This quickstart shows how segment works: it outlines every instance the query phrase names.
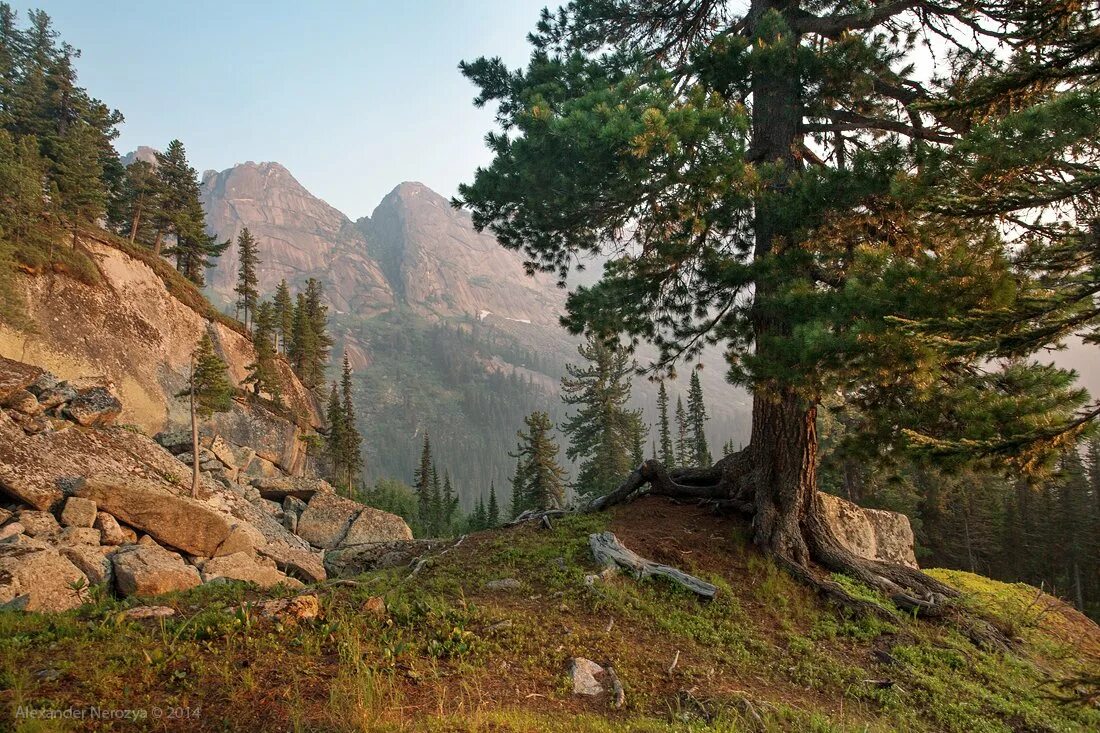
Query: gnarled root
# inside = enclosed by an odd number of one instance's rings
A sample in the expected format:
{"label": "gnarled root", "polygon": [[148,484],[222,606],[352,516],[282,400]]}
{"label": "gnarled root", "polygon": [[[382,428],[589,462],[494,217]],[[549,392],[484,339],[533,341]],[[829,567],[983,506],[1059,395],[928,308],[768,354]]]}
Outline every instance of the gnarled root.
{"label": "gnarled root", "polygon": [[896,620],[898,615],[885,605],[854,596],[840,584],[811,567],[811,562],[827,571],[842,573],[885,595],[901,610],[929,617],[953,619],[980,646],[1005,650],[1010,647],[1007,638],[988,623],[963,612],[954,601],[960,592],[914,568],[858,556],[839,541],[827,522],[815,491],[810,492],[805,504],[796,510],[778,508],[770,496],[760,496],[756,490],[750,448],[718,460],[712,467],[668,470],[658,461],[650,459],[634,470],[618,489],[589,503],[584,509],[589,512],[603,510],[647,493],[681,499],[692,499],[711,503],[718,509],[752,515],[757,542],[790,575],[835,603],[855,611]]}

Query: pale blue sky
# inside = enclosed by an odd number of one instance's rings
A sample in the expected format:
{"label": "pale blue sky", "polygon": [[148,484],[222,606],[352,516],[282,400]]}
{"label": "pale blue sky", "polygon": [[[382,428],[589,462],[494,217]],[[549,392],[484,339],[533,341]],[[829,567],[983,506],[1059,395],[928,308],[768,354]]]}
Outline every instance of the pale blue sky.
{"label": "pale blue sky", "polygon": [[196,169],[223,169],[244,161],[277,161],[285,165],[304,186],[353,218],[370,213],[381,197],[403,180],[417,180],[448,196],[489,158],[482,139],[491,126],[491,111],[473,108],[474,88],[456,71],[459,60],[499,54],[511,65],[523,64],[529,54],[525,39],[548,0],[369,0],[336,2],[116,0],[15,0],[22,19],[28,7],[42,8],[52,16],[62,38],[83,51],[78,67],[82,85],[127,116],[117,147],[124,153],[140,145],[162,147],[175,136],[182,140]]}

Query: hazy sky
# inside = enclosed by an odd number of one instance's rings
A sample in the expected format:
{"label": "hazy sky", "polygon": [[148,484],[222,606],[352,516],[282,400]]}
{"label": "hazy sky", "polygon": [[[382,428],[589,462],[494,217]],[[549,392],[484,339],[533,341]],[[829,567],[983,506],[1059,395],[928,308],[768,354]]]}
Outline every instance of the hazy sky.
{"label": "hazy sky", "polygon": [[459,60],[498,54],[512,66],[525,63],[529,52],[525,39],[548,0],[366,0],[334,2],[167,0],[41,0],[28,4],[14,1],[22,19],[28,6],[49,12],[64,39],[84,52],[78,66],[81,82],[91,93],[127,116],[117,146],[124,153],[142,144],[161,148],[174,137],[183,140],[194,168],[220,170],[244,161],[279,161],[308,189],[353,218],[370,213],[381,198],[403,180],[417,180],[448,196],[489,158],[482,139],[491,126],[491,111],[473,108],[474,88],[456,71]]}

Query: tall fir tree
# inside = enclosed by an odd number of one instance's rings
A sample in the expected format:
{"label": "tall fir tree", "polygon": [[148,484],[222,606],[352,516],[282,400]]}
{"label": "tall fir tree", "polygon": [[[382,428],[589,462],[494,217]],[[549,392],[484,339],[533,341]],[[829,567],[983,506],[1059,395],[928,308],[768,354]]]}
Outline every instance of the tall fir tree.
{"label": "tall fir tree", "polygon": [[685,467],[691,464],[691,452],[692,446],[689,434],[690,429],[686,411],[685,411],[682,400],[678,395],[675,416],[677,429],[676,444],[676,460],[675,465],[679,467]]}
{"label": "tall fir tree", "polygon": [[417,499],[417,513],[422,531],[429,533],[432,527],[431,506],[431,497],[433,466],[432,454],[429,434],[425,432],[423,444],[418,465],[414,473],[413,486]]}
{"label": "tall fir tree", "polygon": [[161,198],[157,221],[158,231],[154,246],[156,253],[161,251],[163,236],[172,235],[176,241],[163,252],[175,258],[177,270],[199,287],[205,285],[205,271],[215,265],[214,260],[229,247],[230,241],[220,242],[206,231],[205,215],[200,200],[197,172],[189,164],[183,144],[178,140],[172,140],[163,153],[156,153],[157,173],[160,180]]}
{"label": "tall fir tree", "polygon": [[658,411],[658,424],[659,450],[655,450],[655,458],[659,458],[666,466],[675,467],[678,463],[671,433],[669,417],[669,399],[664,380],[660,380],[657,403]]}
{"label": "tall fir tree", "polygon": [[708,418],[700,380],[697,370],[693,370],[690,381],[687,410],[687,419],[690,436],[690,455],[692,465],[705,467],[711,465],[712,460],[705,432],[705,423]]}
{"label": "tall fir tree", "polygon": [[237,295],[236,306],[239,315],[247,329],[253,325],[250,317],[254,318],[259,297],[257,268],[259,263],[258,243],[248,228],[243,227],[236,240],[238,259],[238,276],[234,291]]}
{"label": "tall fir tree", "polygon": [[513,520],[525,511],[530,508],[526,491],[526,477],[524,471],[524,461],[522,456],[515,456],[517,459],[516,467],[511,480],[511,490],[510,516]]}
{"label": "tall fir tree", "polygon": [[252,385],[254,394],[259,395],[266,392],[274,402],[281,403],[283,386],[277,363],[277,352],[275,344],[276,325],[274,308],[271,302],[265,300],[260,303],[256,310],[253,337],[253,345],[257,359],[247,366],[248,375],[242,382]]}
{"label": "tall fir tree", "polygon": [[187,397],[189,401],[191,420],[192,446],[192,474],[191,497],[198,497],[200,465],[200,451],[198,422],[200,418],[208,418],[215,413],[229,410],[232,406],[232,387],[230,382],[226,363],[216,352],[213,341],[208,333],[204,333],[192,354],[191,361],[191,371],[187,387],[175,395],[180,398]]}
{"label": "tall fir tree", "polygon": [[519,431],[517,450],[514,456],[518,458],[517,476],[522,478],[517,491],[514,487],[514,497],[517,492],[522,499],[520,505],[525,509],[541,509],[563,508],[565,500],[566,471],[558,463],[559,448],[552,436],[553,425],[547,413],[536,411],[525,418],[526,431]]}
{"label": "tall fir tree", "polygon": [[357,420],[353,396],[353,375],[346,350],[343,356],[340,387],[341,391],[342,411],[345,422],[341,457],[349,485],[355,487],[362,475],[364,467],[361,444],[362,438],[357,426]]}
{"label": "tall fir tree", "polygon": [[570,440],[566,455],[571,460],[581,460],[576,485],[581,492],[602,495],[609,493],[641,462],[638,455],[639,439],[643,439],[640,412],[627,409],[626,404],[630,396],[630,381],[635,365],[627,350],[616,344],[610,344],[598,337],[591,337],[577,349],[585,363],[580,365],[566,364],[567,376],[561,380],[562,400],[568,405],[578,407],[577,412],[568,418],[562,428]]}
{"label": "tall fir tree", "polygon": [[490,495],[486,513],[486,523],[488,528],[494,528],[499,526],[501,520],[499,507],[495,489],[495,485],[492,481],[490,484]]}
{"label": "tall fir tree", "polygon": [[346,443],[346,434],[347,424],[336,381],[332,382],[326,409],[326,421],[328,429],[325,445],[325,452],[331,469],[330,478],[339,490],[345,493],[350,493],[342,452]]}
{"label": "tall fir tree", "polygon": [[284,355],[288,355],[288,345],[292,338],[294,323],[294,303],[288,283],[284,277],[278,285],[273,300],[274,313],[278,332],[278,349]]}
{"label": "tall fir tree", "polygon": [[155,232],[151,222],[155,221],[158,215],[160,188],[160,181],[154,168],[148,161],[136,160],[125,168],[121,206],[115,224],[118,233],[127,237],[131,243],[140,242],[151,246],[155,238]]}

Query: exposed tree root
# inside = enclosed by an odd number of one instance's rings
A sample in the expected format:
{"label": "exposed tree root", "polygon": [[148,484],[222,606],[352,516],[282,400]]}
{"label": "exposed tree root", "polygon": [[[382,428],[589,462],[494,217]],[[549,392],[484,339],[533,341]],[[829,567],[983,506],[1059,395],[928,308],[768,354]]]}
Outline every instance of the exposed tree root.
{"label": "exposed tree root", "polygon": [[753,470],[751,447],[721,459],[711,467],[667,470],[658,460],[648,460],[633,471],[615,491],[591,501],[583,509],[588,512],[601,511],[646,494],[706,502],[719,511],[731,511],[753,517],[756,542],[791,576],[837,604],[857,612],[897,620],[897,613],[886,605],[855,596],[831,578],[813,569],[813,564],[830,572],[842,573],[885,595],[900,610],[932,618],[945,618],[956,622],[975,643],[986,648],[1009,650],[1008,638],[989,623],[964,612],[953,600],[960,595],[958,591],[914,568],[858,556],[839,541],[826,521],[816,491],[810,490],[802,506],[780,508],[769,493],[755,490],[760,473]]}

